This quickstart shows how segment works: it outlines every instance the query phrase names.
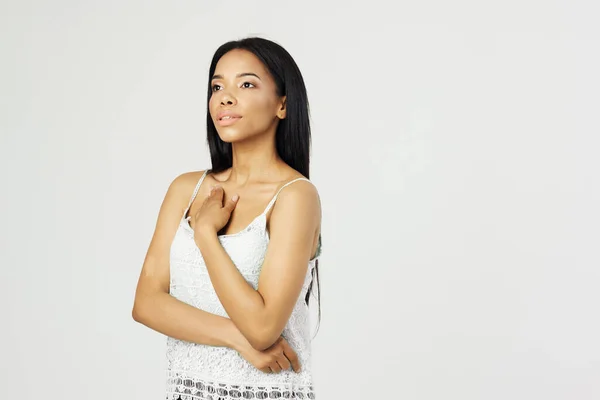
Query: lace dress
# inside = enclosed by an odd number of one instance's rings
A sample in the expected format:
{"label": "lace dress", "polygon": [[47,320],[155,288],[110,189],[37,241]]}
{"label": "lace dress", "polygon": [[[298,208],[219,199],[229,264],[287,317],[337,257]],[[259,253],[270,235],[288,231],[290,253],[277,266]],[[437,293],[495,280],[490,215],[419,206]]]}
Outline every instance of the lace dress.
{"label": "lace dress", "polygon": [[[302,289],[289,320],[282,334],[296,352],[301,366],[301,371],[297,373],[291,370],[278,373],[264,373],[245,360],[233,349],[192,343],[167,337],[167,400],[187,400],[208,399],[213,400],[254,399],[315,399],[312,382],[311,363],[310,330],[308,307],[304,301],[312,276],[312,271],[321,252],[321,237],[315,258],[310,260]],[[206,171],[196,186],[187,208],[183,215],[171,246],[170,255],[170,294],[181,301],[217,315],[228,317],[213,288],[202,256],[193,238],[194,232],[185,217],[205,177]],[[219,241],[245,279],[256,289],[261,269],[270,237],[266,228],[266,215],[275,202],[282,188],[298,180],[308,180],[304,178],[298,178],[286,184],[276,193],[263,212],[239,233],[219,236]]]}

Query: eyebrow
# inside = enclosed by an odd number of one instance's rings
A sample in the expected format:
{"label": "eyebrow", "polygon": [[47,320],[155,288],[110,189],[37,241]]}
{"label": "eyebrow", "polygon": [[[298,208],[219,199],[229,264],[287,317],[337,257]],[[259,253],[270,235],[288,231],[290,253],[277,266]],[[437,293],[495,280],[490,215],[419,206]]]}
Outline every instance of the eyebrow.
{"label": "eyebrow", "polygon": [[[238,78],[246,76],[253,76],[261,80],[261,79],[257,74],[249,72],[244,72],[246,73],[240,73],[236,75],[236,78]],[[210,79],[212,80],[219,79],[223,79],[223,76],[221,75],[212,75],[214,76]]]}

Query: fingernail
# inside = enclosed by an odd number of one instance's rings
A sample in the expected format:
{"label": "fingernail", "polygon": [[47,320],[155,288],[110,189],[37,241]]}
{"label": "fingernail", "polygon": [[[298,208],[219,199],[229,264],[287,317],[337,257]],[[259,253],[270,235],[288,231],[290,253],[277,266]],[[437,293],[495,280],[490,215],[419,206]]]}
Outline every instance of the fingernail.
{"label": "fingernail", "polygon": [[237,194],[233,196],[232,199],[234,202],[238,200],[239,196]]}

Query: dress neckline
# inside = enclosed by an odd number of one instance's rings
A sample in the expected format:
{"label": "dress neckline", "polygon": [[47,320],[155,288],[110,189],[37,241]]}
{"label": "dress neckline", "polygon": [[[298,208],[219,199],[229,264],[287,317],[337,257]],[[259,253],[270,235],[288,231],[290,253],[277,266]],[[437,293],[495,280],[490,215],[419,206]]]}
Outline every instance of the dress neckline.
{"label": "dress neckline", "polygon": [[[235,233],[225,234],[218,234],[217,237],[222,238],[234,237],[239,236],[249,231],[252,226],[256,224],[261,217],[265,217],[265,213],[261,213],[261,214],[257,216],[245,227],[241,230]],[[181,222],[184,227],[191,232],[193,232],[193,229],[190,224],[188,218],[184,217],[187,212],[183,215]]]}
{"label": "dress neckline", "polygon": [[[264,220],[260,228],[264,230],[264,237],[266,238],[267,244],[270,240],[270,236],[266,226],[266,217],[269,211],[274,204],[282,190],[289,185],[299,180],[304,180],[312,184],[310,180],[304,177],[299,177],[289,181],[280,187],[267,205],[264,211],[253,219],[247,226],[238,232],[229,234],[217,234],[218,239],[222,239],[233,238],[241,236],[250,231],[253,226],[260,220]],[[187,215],[203,181],[208,174],[209,170],[205,170],[198,182],[186,209],[185,209],[179,225],[192,234],[194,233],[193,229],[190,224]],[[319,234],[316,254],[313,258],[309,260],[309,263],[314,263],[320,258],[321,238],[321,234]]]}

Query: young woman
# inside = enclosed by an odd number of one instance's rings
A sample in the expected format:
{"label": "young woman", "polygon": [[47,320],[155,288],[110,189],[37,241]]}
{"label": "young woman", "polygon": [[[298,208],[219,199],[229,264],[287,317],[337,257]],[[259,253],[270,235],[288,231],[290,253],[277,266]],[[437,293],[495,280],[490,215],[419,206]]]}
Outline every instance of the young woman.
{"label": "young woman", "polygon": [[301,73],[289,53],[279,45],[262,38],[249,38],[226,43],[217,50],[210,65],[207,122],[207,138],[213,167],[207,171],[184,173],[171,183],[160,210],[156,227],[142,269],[136,292],[133,314],[135,320],[167,336],[167,399],[195,400],[200,399],[314,399],[310,359],[310,331],[308,306],[313,286],[318,286],[318,260],[321,242],[321,208],[317,190],[309,180],[310,129],[307,94]]}

